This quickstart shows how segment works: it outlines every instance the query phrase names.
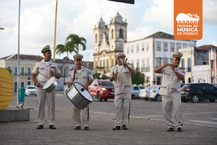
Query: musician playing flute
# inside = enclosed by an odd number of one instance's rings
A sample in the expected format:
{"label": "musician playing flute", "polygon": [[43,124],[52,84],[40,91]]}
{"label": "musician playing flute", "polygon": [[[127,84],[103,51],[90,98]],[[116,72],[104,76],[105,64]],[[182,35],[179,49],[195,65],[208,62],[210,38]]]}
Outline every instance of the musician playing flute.
{"label": "musician playing flute", "polygon": [[[169,64],[167,63],[163,64],[163,66],[156,68],[154,72],[163,74],[163,79],[160,91],[159,93],[162,97],[162,105],[163,115],[165,119],[168,126],[167,132],[175,131],[174,130],[175,126],[177,129],[177,131],[181,132],[182,130],[183,122],[181,106],[181,93],[180,95],[181,86],[180,81],[184,79],[185,75],[185,70],[179,67],[181,56],[182,58],[183,54],[179,52],[177,52],[172,55],[173,56],[172,60],[173,64]],[[172,119],[172,109],[174,109],[174,115],[175,123]]]}
{"label": "musician playing flute", "polygon": [[[72,57],[74,57],[74,62],[76,69],[71,69],[69,73],[68,80],[67,78],[68,87],[71,87],[75,81],[76,82],[77,82],[84,86],[85,89],[88,90],[88,87],[93,81],[94,80],[92,74],[91,74],[89,69],[88,69],[83,66],[82,65],[82,61],[83,55],[79,54],[76,54]],[[77,107],[73,104],[72,108],[72,112],[73,116],[72,117],[74,124],[75,128],[73,129],[78,130],[82,129],[81,128],[81,119],[82,117],[82,122],[84,126],[84,130],[89,130],[89,106],[88,106],[82,110]]]}
{"label": "musician playing flute", "polygon": [[[113,66],[111,69],[109,77],[110,81],[114,83],[115,95],[114,101],[115,107],[115,112],[116,116],[115,123],[115,128],[114,126],[113,130],[120,130],[120,127],[122,123],[122,128],[123,130],[127,130],[128,129],[126,125],[128,124],[130,115],[130,108],[132,92],[132,85],[131,74],[135,76],[136,72],[132,66],[127,64],[125,57],[126,57],[124,53],[120,52],[118,52],[117,54],[116,52],[117,61],[117,65]],[[122,122],[121,119],[121,115],[122,117]]]}
{"label": "musician playing flute", "polygon": [[[51,129],[56,129],[55,125],[54,127],[55,115],[55,90],[49,93],[44,90],[43,88],[43,84],[49,79],[48,76],[55,76],[55,78],[59,79],[60,77],[60,71],[58,67],[58,64],[52,61],[51,58],[52,53],[51,52],[50,47],[51,46],[47,45],[40,51],[43,53],[44,57],[44,59],[36,63],[36,64],[33,69],[32,74],[32,79],[36,85],[37,87],[38,110],[37,117],[38,125],[37,129],[43,129],[45,116],[45,104],[47,99],[48,117],[48,121],[50,130]],[[36,77],[37,75],[37,79]]]}

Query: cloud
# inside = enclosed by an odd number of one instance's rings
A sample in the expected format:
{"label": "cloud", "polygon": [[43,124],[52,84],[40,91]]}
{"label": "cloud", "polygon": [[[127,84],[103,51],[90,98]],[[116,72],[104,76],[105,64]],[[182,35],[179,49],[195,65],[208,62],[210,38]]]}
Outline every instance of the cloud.
{"label": "cloud", "polygon": [[171,0],[152,0],[152,6],[151,4],[150,8],[147,8],[144,14],[143,19],[144,22],[148,22],[150,23],[155,22],[159,25],[160,29],[165,29],[171,31],[172,28],[173,30],[173,1]]}
{"label": "cloud", "polygon": [[212,42],[212,45],[217,46],[217,43],[214,39]]}
{"label": "cloud", "polygon": [[204,14],[203,19],[204,17],[203,22],[206,24],[217,24],[217,18],[216,20],[217,11],[216,6],[217,8],[217,1],[215,0],[203,0],[203,16]]}

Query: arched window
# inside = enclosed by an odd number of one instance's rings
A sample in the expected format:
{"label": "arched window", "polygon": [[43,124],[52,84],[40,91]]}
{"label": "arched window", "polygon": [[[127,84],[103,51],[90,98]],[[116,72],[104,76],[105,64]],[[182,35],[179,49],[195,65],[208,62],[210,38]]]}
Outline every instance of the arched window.
{"label": "arched window", "polygon": [[97,34],[95,34],[95,43],[97,43]]}
{"label": "arched window", "polygon": [[111,33],[111,39],[115,38],[114,37],[114,32],[112,28]]}
{"label": "arched window", "polygon": [[185,62],[183,58],[181,64],[182,68],[185,68]]}
{"label": "arched window", "polygon": [[119,38],[123,38],[123,30],[121,28],[119,31]]}
{"label": "arched window", "polygon": [[188,58],[188,72],[191,72],[191,60],[192,59]]}

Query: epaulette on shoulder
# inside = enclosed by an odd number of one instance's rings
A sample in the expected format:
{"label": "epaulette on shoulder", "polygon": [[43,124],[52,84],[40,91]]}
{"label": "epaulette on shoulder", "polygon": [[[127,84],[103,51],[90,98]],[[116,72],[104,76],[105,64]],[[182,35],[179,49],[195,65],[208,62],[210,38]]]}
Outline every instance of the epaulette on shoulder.
{"label": "epaulette on shoulder", "polygon": [[72,71],[74,69],[69,70]]}
{"label": "epaulette on shoulder", "polygon": [[53,63],[57,63],[55,62],[52,60]]}

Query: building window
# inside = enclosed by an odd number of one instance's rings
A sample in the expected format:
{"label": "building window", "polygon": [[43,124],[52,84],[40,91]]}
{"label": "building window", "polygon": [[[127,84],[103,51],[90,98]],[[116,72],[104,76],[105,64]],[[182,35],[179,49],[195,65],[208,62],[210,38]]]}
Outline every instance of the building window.
{"label": "building window", "polygon": [[157,85],[161,85],[161,77],[157,77]]}
{"label": "building window", "polygon": [[181,64],[182,68],[185,68],[185,63],[184,59],[182,59]]}
{"label": "building window", "polygon": [[168,51],[168,48],[167,43],[164,43],[163,46],[164,51]]}
{"label": "building window", "polygon": [[105,61],[103,61],[103,67],[105,67]]}
{"label": "building window", "polygon": [[133,46],[131,46],[131,52],[133,55]]}
{"label": "building window", "polygon": [[161,58],[156,58],[156,59],[157,64],[156,62],[158,68],[159,67],[161,66]]}
{"label": "building window", "polygon": [[17,66],[14,66],[14,74],[16,77],[17,73]]}
{"label": "building window", "polygon": [[146,43],[146,51],[149,51],[149,43]]}
{"label": "building window", "polygon": [[159,42],[157,42],[157,51],[161,51],[161,43]]}
{"label": "building window", "polygon": [[134,68],[134,61],[132,59],[132,65]]}
{"label": "building window", "polygon": [[11,66],[7,66],[7,68],[11,70]]}
{"label": "building window", "polygon": [[109,61],[107,59],[107,69],[109,66]]}
{"label": "building window", "polygon": [[102,67],[102,64],[100,60],[100,67]]}
{"label": "building window", "polygon": [[146,66],[149,67],[150,67],[150,59],[147,59],[146,63],[147,61]]}
{"label": "building window", "polygon": [[141,60],[137,60],[136,70],[139,71],[140,71],[140,65],[139,61]]}
{"label": "building window", "polygon": [[31,81],[27,81],[27,85],[31,85]]}
{"label": "building window", "polygon": [[175,48],[173,47],[175,46],[174,43],[171,43],[170,46],[170,51],[173,52],[174,52]]}
{"label": "building window", "polygon": [[186,48],[187,46],[187,44],[183,44],[183,48]]}
{"label": "building window", "polygon": [[171,57],[170,60],[170,64],[173,64],[172,59]]}
{"label": "building window", "polygon": [[114,37],[114,30],[112,28],[111,33],[111,39],[115,38]]}
{"label": "building window", "polygon": [[25,87],[25,82],[21,82],[21,88],[24,87]]}
{"label": "building window", "polygon": [[97,34],[95,34],[95,43],[97,43]]}
{"label": "building window", "polygon": [[114,65],[114,61],[112,59],[112,67]]}
{"label": "building window", "polygon": [[129,47],[127,47],[127,54],[129,54]]}
{"label": "building window", "polygon": [[142,52],[144,52],[145,51],[144,44],[142,44]]}
{"label": "building window", "polygon": [[24,67],[21,67],[21,76],[24,76]]}
{"label": "building window", "polygon": [[31,76],[31,67],[28,67],[27,70],[27,75],[30,76]]}
{"label": "building window", "polygon": [[177,52],[180,47],[181,49],[181,43],[177,43]]}
{"label": "building window", "polygon": [[137,53],[139,53],[139,45],[137,45]]}
{"label": "building window", "polygon": [[188,66],[187,71],[190,72],[191,72],[191,60],[192,59],[188,58]]}
{"label": "building window", "polygon": [[168,63],[168,58],[163,58],[163,64]]}
{"label": "building window", "polygon": [[123,30],[121,28],[119,31],[119,38],[123,38]]}

